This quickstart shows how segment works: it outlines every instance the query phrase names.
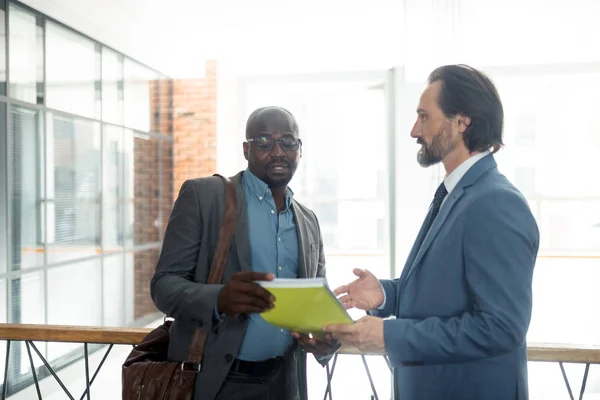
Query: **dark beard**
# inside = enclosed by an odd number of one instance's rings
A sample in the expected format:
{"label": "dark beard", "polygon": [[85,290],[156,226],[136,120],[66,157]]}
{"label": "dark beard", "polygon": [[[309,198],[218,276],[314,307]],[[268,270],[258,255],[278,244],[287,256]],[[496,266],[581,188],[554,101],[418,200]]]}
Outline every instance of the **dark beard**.
{"label": "dark beard", "polygon": [[418,139],[417,143],[422,145],[422,146],[417,155],[417,162],[423,167],[428,167],[436,164],[440,162],[451,152],[456,148],[457,142],[452,140],[450,132],[450,125],[445,123],[441,130],[433,137],[430,146],[421,138]]}

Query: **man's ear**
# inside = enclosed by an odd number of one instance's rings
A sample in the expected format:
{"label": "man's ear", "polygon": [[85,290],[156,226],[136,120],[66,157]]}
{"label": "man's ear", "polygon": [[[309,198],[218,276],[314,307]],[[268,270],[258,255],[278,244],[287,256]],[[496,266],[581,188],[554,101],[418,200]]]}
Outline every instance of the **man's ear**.
{"label": "man's ear", "polygon": [[463,134],[470,125],[471,123],[471,118],[465,115],[461,114],[457,114],[456,119],[458,127],[459,134]]}
{"label": "man's ear", "polygon": [[248,160],[248,156],[249,146],[247,142],[244,142],[243,145],[243,151],[244,157],[247,161]]}

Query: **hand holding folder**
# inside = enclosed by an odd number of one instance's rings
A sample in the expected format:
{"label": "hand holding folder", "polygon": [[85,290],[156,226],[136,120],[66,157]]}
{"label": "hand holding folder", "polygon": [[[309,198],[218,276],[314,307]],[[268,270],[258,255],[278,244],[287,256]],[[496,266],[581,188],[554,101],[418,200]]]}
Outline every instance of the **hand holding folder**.
{"label": "hand holding folder", "polygon": [[274,308],[265,311],[260,314],[268,323],[288,330],[323,338],[325,334],[322,329],[323,326],[333,324],[350,324],[354,322],[328,286],[325,278],[301,278],[299,279],[275,279],[271,281],[257,281],[257,283],[266,289],[275,297]]}

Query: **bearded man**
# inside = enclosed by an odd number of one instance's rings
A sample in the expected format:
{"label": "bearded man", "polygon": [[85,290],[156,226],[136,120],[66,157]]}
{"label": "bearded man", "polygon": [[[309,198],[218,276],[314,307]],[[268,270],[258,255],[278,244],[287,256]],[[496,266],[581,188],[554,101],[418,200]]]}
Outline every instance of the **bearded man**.
{"label": "bearded man", "polygon": [[502,146],[503,107],[494,83],[481,72],[464,65],[450,65],[438,68],[431,73],[417,109],[418,116],[410,135],[421,145],[417,158],[419,164],[425,167],[442,162],[446,171],[445,178],[438,188],[400,277],[392,280],[379,280],[367,270],[355,270],[358,279],[335,290],[347,308],[356,307],[370,314],[352,325],[333,325],[324,328],[345,345],[355,346],[364,351],[386,351],[394,371],[394,397],[406,400],[495,400],[528,399],[527,358],[526,338],[532,311],[532,276],[539,246],[539,230],[524,196],[498,170],[494,155]]}

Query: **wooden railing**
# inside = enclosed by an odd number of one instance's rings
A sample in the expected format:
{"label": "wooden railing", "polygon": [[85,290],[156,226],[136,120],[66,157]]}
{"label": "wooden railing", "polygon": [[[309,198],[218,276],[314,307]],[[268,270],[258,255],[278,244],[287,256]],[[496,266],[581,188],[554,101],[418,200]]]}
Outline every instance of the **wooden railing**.
{"label": "wooden railing", "polygon": [[[152,330],[148,328],[75,326],[18,324],[0,324],[0,339],[7,342],[6,362],[7,368],[11,342],[16,341],[26,342],[38,395],[41,400],[41,396],[29,349],[31,345],[52,374],[72,400],[73,397],[51,369],[49,365],[33,342],[59,342],[82,343],[85,347],[86,375],[86,390],[80,399],[89,396],[89,390],[92,383],[113,345],[136,345]],[[600,345],[585,345],[542,343],[528,343],[528,360],[532,362],[555,362],[559,364],[561,371],[571,399],[574,399],[571,388],[564,369],[563,363],[571,363],[586,364],[579,398],[581,399],[585,390],[589,368],[591,364],[600,364]],[[89,378],[89,372],[87,344],[102,344],[110,346],[91,380]],[[337,354],[362,355],[367,372],[370,376],[365,356],[380,356],[385,357],[385,353],[363,353],[354,348],[344,347]],[[328,382],[331,381],[337,355],[330,371],[328,367]],[[3,398],[5,398],[7,385],[4,383]],[[6,367],[4,382],[6,383],[7,371]]]}

